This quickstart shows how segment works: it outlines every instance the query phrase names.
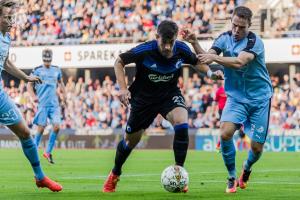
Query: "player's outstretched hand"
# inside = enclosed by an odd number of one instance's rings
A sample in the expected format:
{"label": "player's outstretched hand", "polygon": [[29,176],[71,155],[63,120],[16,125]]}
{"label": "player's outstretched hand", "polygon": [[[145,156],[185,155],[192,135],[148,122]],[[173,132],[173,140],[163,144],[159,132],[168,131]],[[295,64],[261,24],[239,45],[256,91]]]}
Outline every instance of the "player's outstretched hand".
{"label": "player's outstretched hand", "polygon": [[130,92],[126,89],[127,90],[120,90],[119,92],[119,96],[120,100],[123,105],[123,106],[127,107],[129,104],[129,100],[131,97],[131,96]]}
{"label": "player's outstretched hand", "polygon": [[196,33],[191,32],[189,29],[185,28],[180,31],[180,35],[181,35],[183,40],[190,43],[195,43],[197,42],[197,38],[195,34]]}
{"label": "player's outstretched hand", "polygon": [[199,60],[202,64],[211,64],[214,60],[214,56],[216,55],[212,54],[198,54],[197,56]]}
{"label": "player's outstretched hand", "polygon": [[27,82],[33,82],[39,84],[43,83],[42,82],[42,81],[39,77],[30,75],[31,76],[27,76],[25,80]]}
{"label": "player's outstretched hand", "polygon": [[224,75],[222,71],[220,70],[216,70],[218,71],[213,72],[211,76],[211,79],[214,80],[224,80]]}

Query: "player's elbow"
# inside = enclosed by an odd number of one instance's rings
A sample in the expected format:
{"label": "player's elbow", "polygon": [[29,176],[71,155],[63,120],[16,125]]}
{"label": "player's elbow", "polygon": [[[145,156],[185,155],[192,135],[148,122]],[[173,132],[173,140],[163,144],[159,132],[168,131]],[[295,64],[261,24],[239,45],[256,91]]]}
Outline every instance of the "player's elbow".
{"label": "player's elbow", "polygon": [[245,64],[242,60],[238,59],[236,59],[236,61],[233,66],[233,67],[237,69],[241,69]]}
{"label": "player's elbow", "polygon": [[123,68],[125,66],[124,63],[120,57],[118,57],[115,62],[114,67],[117,68],[121,68],[119,67]]}

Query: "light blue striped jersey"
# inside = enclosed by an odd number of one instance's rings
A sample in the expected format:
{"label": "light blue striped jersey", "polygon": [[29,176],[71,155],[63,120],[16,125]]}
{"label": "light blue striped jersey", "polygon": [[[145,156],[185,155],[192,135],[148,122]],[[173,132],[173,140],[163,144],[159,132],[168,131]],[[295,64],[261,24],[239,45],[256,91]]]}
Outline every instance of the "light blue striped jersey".
{"label": "light blue striped jersey", "polygon": [[225,79],[225,90],[227,95],[232,98],[240,102],[246,103],[268,99],[272,96],[273,91],[268,71],[266,67],[265,60],[265,55],[264,46],[262,41],[260,37],[253,33],[249,32],[248,36],[243,39],[239,41],[235,41],[232,35],[231,30],[220,35],[214,42],[212,47],[218,54],[223,53],[223,57],[238,57],[241,51],[245,51],[253,54],[255,57],[254,59],[240,69],[234,69],[225,67],[224,71]]}
{"label": "light blue striped jersey", "polygon": [[39,103],[39,107],[50,107],[54,106],[55,107],[59,106],[58,96],[56,91],[58,82],[62,77],[62,73],[60,68],[52,65],[48,68],[42,65],[40,66],[35,68],[32,72],[33,75],[40,77],[40,79],[44,82],[41,84],[35,84],[35,87],[36,93],[38,97]]}

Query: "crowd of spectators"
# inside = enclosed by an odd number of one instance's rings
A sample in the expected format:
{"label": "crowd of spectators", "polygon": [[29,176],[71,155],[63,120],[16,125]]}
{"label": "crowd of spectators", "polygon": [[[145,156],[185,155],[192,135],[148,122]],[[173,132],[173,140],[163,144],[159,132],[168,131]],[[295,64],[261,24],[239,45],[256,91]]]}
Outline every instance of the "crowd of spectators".
{"label": "crowd of spectators", "polygon": [[275,9],[271,10],[271,16],[272,14],[270,29],[266,30],[266,35],[279,38],[284,37],[300,37],[300,0],[284,0],[286,1],[281,1],[281,4]]}
{"label": "crowd of spectators", "polygon": [[178,23],[180,27],[184,26],[191,27],[198,35],[212,32],[212,22],[216,19],[223,19],[228,17],[232,12],[235,6],[241,4],[243,0],[156,0],[152,1],[148,0],[48,0],[23,0],[24,4],[20,9],[16,18],[17,24],[16,28],[11,33],[13,44],[17,46],[25,46],[51,44],[79,44],[117,42],[138,42],[153,38],[155,34],[155,30],[159,22],[165,19],[171,19]]}
{"label": "crowd of spectators", "polygon": [[[117,95],[118,91],[118,86],[113,82],[109,76],[106,76],[104,80],[89,80],[85,81],[80,76],[77,81],[70,76],[66,82],[67,98],[67,105],[62,109],[63,117],[62,128],[69,129],[77,129],[92,130],[112,128],[124,128],[128,115],[128,111],[121,105]],[[219,128],[219,117],[218,110],[215,100],[215,95],[218,85],[209,79],[201,78],[195,74],[189,78],[187,84],[183,84],[183,78],[179,79],[178,85],[181,89],[184,95],[188,109],[189,117],[189,124],[190,128]],[[272,76],[271,78],[274,89],[274,95],[272,99],[272,104],[270,118],[270,129],[300,129],[300,72],[294,78],[291,85],[289,75],[284,75],[282,81],[276,76]],[[13,79],[4,87],[6,91],[20,108],[28,125],[32,127],[32,123],[34,115],[37,109],[37,105],[31,98],[26,89],[24,82],[21,82],[17,88]],[[159,115],[154,121],[151,126],[152,127],[167,129],[172,129],[171,124]],[[61,95],[59,90],[57,94]]]}

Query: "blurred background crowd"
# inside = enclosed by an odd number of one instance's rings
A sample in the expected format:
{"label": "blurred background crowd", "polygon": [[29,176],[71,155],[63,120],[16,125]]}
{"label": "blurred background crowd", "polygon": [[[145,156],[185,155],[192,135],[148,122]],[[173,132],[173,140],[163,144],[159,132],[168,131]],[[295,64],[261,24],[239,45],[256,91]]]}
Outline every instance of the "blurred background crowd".
{"label": "blurred background crowd", "polygon": [[[119,99],[117,95],[118,87],[109,76],[105,76],[104,80],[84,80],[80,76],[77,81],[70,76],[66,84],[67,96],[67,106],[62,108],[63,118],[63,122],[62,127],[73,129],[83,128],[91,130],[100,128],[104,129],[109,128],[124,128],[127,120],[127,110],[121,106]],[[215,128],[219,127],[219,123],[218,104],[215,100],[216,92],[221,85],[205,78],[201,78],[195,73],[184,86],[182,77],[179,80],[178,85],[181,89],[184,95],[188,109],[189,117],[189,124],[190,128]],[[282,81],[276,76],[271,77],[274,90],[274,95],[272,99],[272,104],[270,118],[270,129],[276,129],[280,128],[287,129],[300,129],[300,72],[294,78],[293,84],[290,84],[290,77],[285,74]],[[37,109],[37,105],[31,98],[26,89],[24,82],[21,82],[17,88],[13,79],[9,84],[5,86],[5,89],[19,107],[24,114],[27,123],[31,128],[34,115]],[[157,127],[167,129],[172,129],[172,125],[160,116],[157,116],[151,127]],[[59,89],[57,94],[61,95]]]}
{"label": "blurred background crowd", "polygon": [[[51,44],[85,44],[127,42],[138,42],[147,40],[154,37],[156,27],[159,22],[167,18],[174,20],[180,27],[185,26],[192,28],[195,33],[202,39],[212,38],[212,34],[216,28],[218,20],[228,20],[235,6],[240,5],[246,2],[245,0],[156,0],[152,1],[148,0],[61,0],[54,1],[44,0],[23,0],[24,4],[19,12],[21,14],[17,16],[17,26],[11,33],[14,45],[21,46],[25,46]],[[285,0],[279,8],[271,9],[271,15],[268,28],[262,36],[273,37],[289,36],[288,31],[300,30],[300,0]],[[256,16],[263,17],[264,9],[256,11]],[[225,22],[221,21],[220,23],[224,26]],[[253,7],[259,7],[257,4]]]}

